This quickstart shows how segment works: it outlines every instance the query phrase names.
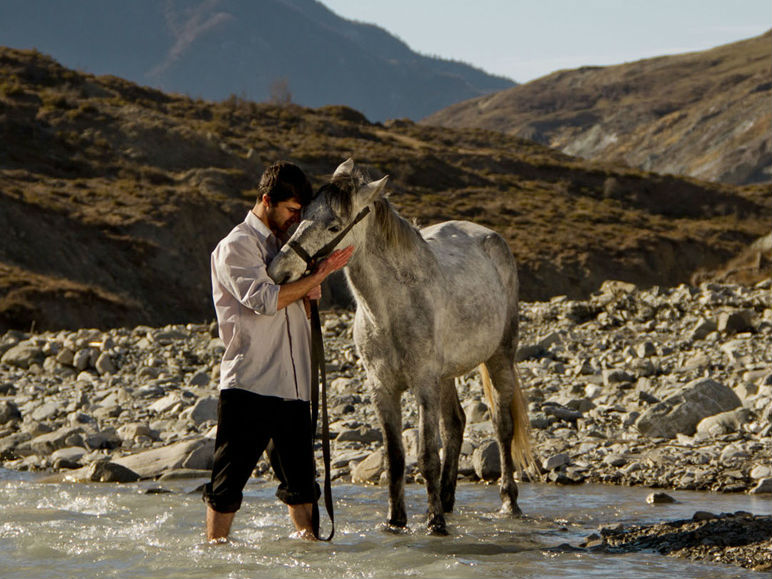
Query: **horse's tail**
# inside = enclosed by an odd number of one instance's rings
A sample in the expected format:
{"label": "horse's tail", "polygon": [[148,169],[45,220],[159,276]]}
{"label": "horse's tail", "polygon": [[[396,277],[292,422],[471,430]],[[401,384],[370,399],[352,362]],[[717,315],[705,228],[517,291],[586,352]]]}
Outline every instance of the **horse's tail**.
{"label": "horse's tail", "polygon": [[[511,448],[512,456],[516,467],[522,476],[522,471],[528,470],[538,477],[540,472],[533,453],[530,438],[530,421],[527,414],[527,402],[520,386],[520,377],[516,364],[514,370],[514,389],[512,401],[510,407],[510,411],[513,422],[514,432]],[[495,407],[493,400],[493,386],[487,366],[483,363],[479,368],[485,395],[492,413]]]}

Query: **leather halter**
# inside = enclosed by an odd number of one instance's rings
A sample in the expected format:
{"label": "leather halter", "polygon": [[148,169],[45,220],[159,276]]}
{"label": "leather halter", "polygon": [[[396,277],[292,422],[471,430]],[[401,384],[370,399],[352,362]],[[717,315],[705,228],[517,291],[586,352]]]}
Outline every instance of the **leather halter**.
{"label": "leather halter", "polygon": [[318,261],[325,258],[334,251],[337,246],[353,227],[368,215],[370,211],[369,206],[361,210],[350,223],[331,240],[313,255],[310,255],[300,244],[297,240],[292,239],[286,243],[307,265],[307,271],[313,268]]}

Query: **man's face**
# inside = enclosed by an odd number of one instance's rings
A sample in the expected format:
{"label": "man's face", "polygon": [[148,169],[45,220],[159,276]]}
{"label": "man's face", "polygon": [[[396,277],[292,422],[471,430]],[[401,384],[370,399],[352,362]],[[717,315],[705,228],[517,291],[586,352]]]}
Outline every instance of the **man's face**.
{"label": "man's face", "polygon": [[274,204],[269,203],[267,213],[270,228],[277,237],[283,237],[293,225],[297,225],[300,221],[302,206],[296,199],[290,199]]}

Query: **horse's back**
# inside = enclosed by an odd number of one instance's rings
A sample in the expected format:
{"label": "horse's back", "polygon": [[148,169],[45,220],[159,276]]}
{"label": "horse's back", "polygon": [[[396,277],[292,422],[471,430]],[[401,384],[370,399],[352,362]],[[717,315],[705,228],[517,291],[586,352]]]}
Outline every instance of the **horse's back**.
{"label": "horse's back", "polygon": [[437,305],[436,309],[443,322],[439,325],[441,334],[453,337],[444,346],[448,361],[455,360],[458,364],[450,364],[451,368],[467,371],[484,360],[503,344],[514,346],[517,334],[518,285],[516,264],[508,245],[499,234],[483,226],[466,221],[448,221],[422,229],[421,233],[428,244],[442,273],[441,292],[443,307]]}
{"label": "horse's back", "polygon": [[500,274],[506,274],[511,269],[516,272],[515,260],[507,243],[498,233],[481,225],[467,221],[454,220],[439,223],[422,229],[420,234],[428,243],[441,265],[448,267],[458,267],[487,258],[493,261]]}

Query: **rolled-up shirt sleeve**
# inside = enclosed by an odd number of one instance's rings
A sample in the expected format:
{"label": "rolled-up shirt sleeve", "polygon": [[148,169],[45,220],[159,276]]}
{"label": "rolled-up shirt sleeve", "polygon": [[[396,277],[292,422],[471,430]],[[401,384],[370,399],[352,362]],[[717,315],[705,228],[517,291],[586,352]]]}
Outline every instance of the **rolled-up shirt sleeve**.
{"label": "rolled-up shirt sleeve", "polygon": [[280,286],[274,283],[267,273],[265,258],[259,248],[247,238],[245,243],[236,242],[218,246],[212,254],[212,270],[219,284],[241,304],[259,314],[266,315],[272,315],[276,313]]}

